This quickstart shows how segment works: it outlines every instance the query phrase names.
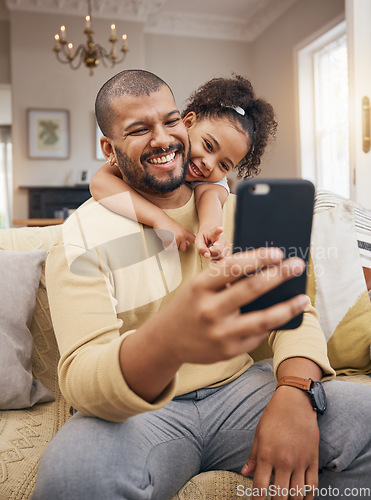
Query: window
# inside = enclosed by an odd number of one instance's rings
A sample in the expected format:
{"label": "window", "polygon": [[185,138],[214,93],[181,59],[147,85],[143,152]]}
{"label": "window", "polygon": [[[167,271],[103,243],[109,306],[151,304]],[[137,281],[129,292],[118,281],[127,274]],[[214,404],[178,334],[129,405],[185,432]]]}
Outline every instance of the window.
{"label": "window", "polygon": [[12,154],[11,131],[11,127],[6,125],[7,126],[0,126],[0,227],[9,227],[11,218],[12,196]]}
{"label": "window", "polygon": [[349,133],[348,120],[348,79],[347,56],[347,44],[344,21],[298,51],[299,105],[300,149],[300,158],[302,177],[312,180],[317,188],[327,189],[345,197],[350,197]]}

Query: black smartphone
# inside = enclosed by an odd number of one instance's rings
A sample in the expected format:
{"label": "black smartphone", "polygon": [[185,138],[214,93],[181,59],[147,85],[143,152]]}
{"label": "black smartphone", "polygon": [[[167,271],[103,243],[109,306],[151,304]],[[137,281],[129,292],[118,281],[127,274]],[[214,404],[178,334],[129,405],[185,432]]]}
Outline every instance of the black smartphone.
{"label": "black smartphone", "polygon": [[[315,188],[310,181],[298,179],[288,179],[260,180],[255,179],[242,181],[237,188],[237,198],[234,237],[234,253],[262,247],[279,247],[284,253],[285,258],[296,257],[302,258],[306,264],[306,269],[302,274],[287,281],[240,309],[243,313],[267,308],[275,304],[289,299],[299,294],[305,293],[313,212]],[[303,314],[300,314],[284,325],[280,325],[279,329],[294,329],[301,325]]]}

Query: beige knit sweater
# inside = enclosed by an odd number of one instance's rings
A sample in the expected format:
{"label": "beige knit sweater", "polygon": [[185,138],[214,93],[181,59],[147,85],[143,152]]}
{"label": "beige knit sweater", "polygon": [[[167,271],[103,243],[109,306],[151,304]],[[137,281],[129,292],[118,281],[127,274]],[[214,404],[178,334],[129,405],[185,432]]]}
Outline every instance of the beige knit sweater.
{"label": "beige knit sweater", "polygon": [[[63,225],[61,238],[51,250],[47,258],[46,277],[51,314],[61,357],[59,364],[60,387],[66,399],[83,414],[118,422],[138,413],[163,407],[175,396],[203,387],[217,386],[233,380],[250,367],[253,361],[247,353],[229,360],[207,365],[184,364],[168,387],[154,403],[148,403],[133,392],[125,382],[119,364],[119,350],[128,335],[135,334],[135,329],[166,305],[178,288],[208,265],[209,261],[200,256],[193,244],[183,253],[165,251],[152,229],[110,211],[91,199],[79,208]],[[274,351],[274,369],[285,359],[294,356],[306,357],[316,362],[326,374],[333,374],[326,355],[326,343],[314,309],[310,306],[305,313],[302,326],[296,330],[273,332],[269,339]],[[193,195],[182,208],[165,211],[192,232],[197,233],[198,219]],[[224,206],[224,231],[232,242],[235,199],[231,194]],[[179,336],[183,332],[179,324]]]}

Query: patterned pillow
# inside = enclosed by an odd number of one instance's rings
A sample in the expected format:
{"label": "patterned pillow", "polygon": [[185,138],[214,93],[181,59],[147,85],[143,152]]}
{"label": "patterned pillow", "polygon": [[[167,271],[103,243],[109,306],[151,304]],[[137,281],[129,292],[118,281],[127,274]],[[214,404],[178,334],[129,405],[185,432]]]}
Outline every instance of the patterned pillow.
{"label": "patterned pillow", "polygon": [[359,246],[360,236],[359,213],[363,211],[365,219],[371,220],[370,214],[356,203],[331,193],[321,191],[317,193],[311,243],[311,258],[308,274],[308,283],[307,292],[319,314],[320,323],[326,337],[330,362],[338,374],[371,374],[370,350],[371,340],[371,303],[362,269],[369,261],[369,249],[365,243],[371,242],[371,232],[367,231],[366,224],[361,227],[363,245]]}

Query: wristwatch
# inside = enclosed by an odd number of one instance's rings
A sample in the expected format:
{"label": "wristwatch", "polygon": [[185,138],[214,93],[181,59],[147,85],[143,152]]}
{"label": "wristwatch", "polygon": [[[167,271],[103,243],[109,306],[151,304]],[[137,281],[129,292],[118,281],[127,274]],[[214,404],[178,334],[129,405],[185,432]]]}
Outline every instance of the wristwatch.
{"label": "wristwatch", "polygon": [[311,404],[313,408],[317,413],[322,414],[326,411],[327,403],[325,392],[321,383],[311,379],[307,379],[293,376],[285,376],[280,379],[278,383],[277,388],[284,385],[289,386],[295,387],[302,390],[308,394]]}

